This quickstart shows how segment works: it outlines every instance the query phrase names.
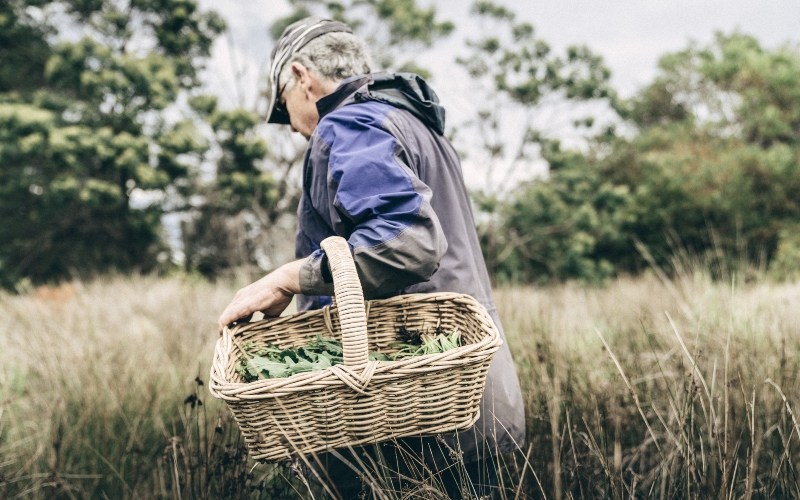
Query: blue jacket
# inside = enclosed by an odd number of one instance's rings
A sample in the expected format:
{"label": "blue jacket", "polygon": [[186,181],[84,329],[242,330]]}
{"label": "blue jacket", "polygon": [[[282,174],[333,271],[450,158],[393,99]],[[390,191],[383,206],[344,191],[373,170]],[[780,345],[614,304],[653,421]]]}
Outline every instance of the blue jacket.
{"label": "blue jacket", "polygon": [[[300,309],[317,308],[330,302],[333,286],[325,257],[319,245],[327,236],[338,235],[348,239],[366,299],[409,293],[447,291],[469,294],[486,307],[503,335],[492,297],[491,286],[474,225],[474,219],[458,156],[444,135],[444,113],[435,94],[419,76],[408,74],[377,74],[350,78],[316,104],[321,118],[309,142],[303,166],[303,194],[298,211],[299,225],[296,243],[297,258],[311,256],[301,271],[301,291],[298,302]],[[492,450],[507,451],[523,446],[525,427],[523,404],[517,377],[506,342],[492,359],[480,418],[473,431],[460,434],[461,445],[468,457],[480,441]]]}

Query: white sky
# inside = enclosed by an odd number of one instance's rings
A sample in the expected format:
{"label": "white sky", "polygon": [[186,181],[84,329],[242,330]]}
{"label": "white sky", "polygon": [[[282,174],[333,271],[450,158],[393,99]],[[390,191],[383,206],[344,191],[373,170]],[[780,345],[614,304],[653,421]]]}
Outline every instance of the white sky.
{"label": "white sky", "polygon": [[800,0],[665,0],[661,1],[639,0],[595,0],[535,1],[508,3],[517,5],[534,24],[543,38],[558,46],[579,42],[584,43],[602,55],[612,71],[613,82],[619,91],[627,96],[652,79],[655,74],[657,60],[661,55],[685,48],[691,39],[704,43],[711,42],[715,31],[731,32],[736,29],[756,37],[767,47],[773,47],[785,42],[800,40]]}

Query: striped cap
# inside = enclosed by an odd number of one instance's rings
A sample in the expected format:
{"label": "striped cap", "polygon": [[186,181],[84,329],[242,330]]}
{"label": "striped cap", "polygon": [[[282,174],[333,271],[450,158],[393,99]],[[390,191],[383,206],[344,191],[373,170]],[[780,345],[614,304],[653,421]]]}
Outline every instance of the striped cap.
{"label": "striped cap", "polygon": [[352,29],[344,23],[313,16],[299,20],[286,27],[273,49],[269,78],[271,89],[271,100],[267,115],[267,123],[290,124],[289,115],[280,101],[279,89],[279,78],[284,66],[291,56],[315,38],[330,32],[343,32],[352,33]]}

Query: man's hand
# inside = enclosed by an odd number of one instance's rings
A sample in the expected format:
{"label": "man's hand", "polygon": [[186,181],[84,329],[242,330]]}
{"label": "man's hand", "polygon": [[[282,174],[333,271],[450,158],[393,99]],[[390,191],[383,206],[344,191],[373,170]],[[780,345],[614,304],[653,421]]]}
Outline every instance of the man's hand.
{"label": "man's hand", "polygon": [[239,290],[221,315],[218,321],[220,332],[226,326],[238,320],[249,320],[255,312],[261,311],[267,317],[278,317],[290,303],[294,295],[300,292],[300,270],[306,259],[301,259],[284,265],[257,281]]}

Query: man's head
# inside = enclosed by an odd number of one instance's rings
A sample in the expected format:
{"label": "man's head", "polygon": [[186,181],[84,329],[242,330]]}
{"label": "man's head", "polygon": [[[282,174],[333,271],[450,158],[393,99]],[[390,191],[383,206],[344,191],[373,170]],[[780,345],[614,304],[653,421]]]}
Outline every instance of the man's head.
{"label": "man's head", "polygon": [[273,49],[270,75],[271,101],[267,116],[269,123],[291,124],[294,129],[309,137],[319,119],[316,108],[316,101],[334,90],[344,78],[370,72],[370,61],[364,43],[354,35],[349,27],[343,23],[315,17],[309,17],[296,22],[286,28]]}

